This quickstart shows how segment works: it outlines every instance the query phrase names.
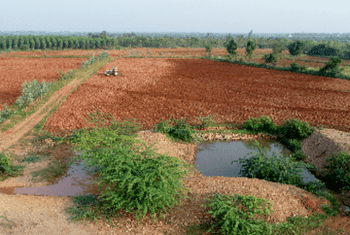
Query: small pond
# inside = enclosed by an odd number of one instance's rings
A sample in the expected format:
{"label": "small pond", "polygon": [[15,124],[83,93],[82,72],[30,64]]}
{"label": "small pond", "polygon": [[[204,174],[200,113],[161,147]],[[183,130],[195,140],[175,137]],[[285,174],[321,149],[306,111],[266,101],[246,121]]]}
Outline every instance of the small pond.
{"label": "small pond", "polygon": [[[243,177],[238,174],[243,166],[239,161],[231,163],[231,162],[240,158],[244,158],[248,153],[252,153],[258,151],[253,145],[254,140],[244,140],[242,141],[218,142],[207,142],[199,144],[197,149],[196,158],[195,164],[197,169],[205,176],[213,176],[236,177]],[[276,155],[280,153],[284,156],[287,156],[292,153],[291,151],[278,141],[269,139],[256,139],[259,143],[261,145],[268,147],[268,151],[267,154],[271,156],[275,153]],[[304,170],[302,173],[304,183],[310,182],[314,182],[317,178],[307,170]],[[253,157],[254,153],[247,156],[247,159]]]}

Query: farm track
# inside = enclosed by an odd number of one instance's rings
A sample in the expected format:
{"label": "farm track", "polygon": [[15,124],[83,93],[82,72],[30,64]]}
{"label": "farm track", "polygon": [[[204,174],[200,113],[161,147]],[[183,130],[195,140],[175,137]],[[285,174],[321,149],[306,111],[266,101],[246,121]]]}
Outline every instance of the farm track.
{"label": "farm track", "polygon": [[[218,115],[221,122],[240,122],[246,119],[248,115],[258,116],[265,115],[272,116],[273,121],[277,124],[286,117],[294,116],[300,120],[307,121],[311,119],[316,124],[331,127],[349,132],[347,120],[350,120],[348,113],[344,112],[350,89],[349,81],[343,81],[321,78],[310,81],[309,86],[304,86],[302,77],[295,76],[291,73],[286,76],[280,75],[277,71],[265,70],[258,75],[261,82],[253,78],[260,68],[245,67],[245,72],[240,71],[240,65],[221,65],[219,69],[214,69],[218,62],[193,59],[119,58],[100,69],[99,73],[117,63],[119,70],[125,77],[116,77],[104,78],[96,74],[83,83],[83,77],[74,81],[56,93],[47,104],[25,121],[32,128],[44,118],[52,108],[64,100],[57,112],[50,116],[44,126],[47,131],[62,133],[87,126],[82,120],[94,107],[106,113],[111,113],[117,120],[137,117],[139,122],[145,122],[144,128],[148,128],[158,122],[160,117],[165,118],[166,114],[175,113],[175,119],[186,116],[191,118],[195,116]],[[224,193],[231,192],[258,195],[274,202],[276,206],[284,208],[269,218],[270,221],[282,221],[292,215],[302,215],[307,216],[312,213],[305,208],[311,207],[313,211],[318,211],[317,206],[323,202],[303,190],[293,187],[272,183],[264,183],[260,180],[243,178],[239,179],[228,179],[224,177],[204,177],[196,173],[186,180],[186,185],[192,187],[196,200],[187,202],[178,208],[178,215],[183,215],[180,210],[188,208],[193,204],[199,207],[199,202],[203,202],[203,191]],[[26,207],[26,202],[34,202],[38,212],[44,207],[40,206],[40,198],[46,200],[47,204],[57,206],[53,213],[57,213],[66,200],[57,200],[45,196],[41,197],[17,195],[0,195],[2,202],[10,205],[11,200],[18,200],[21,206]],[[171,145],[169,141],[159,133],[142,136],[149,144],[159,140],[163,143],[157,147],[164,147],[161,152],[171,148],[173,155],[181,158],[181,152],[189,152],[186,156],[193,160],[193,146],[187,145]],[[95,234],[99,231],[126,231],[109,229],[100,221],[97,225],[84,228],[64,223],[61,214],[58,219],[63,225],[59,229],[57,234],[82,234],[86,233]],[[15,131],[23,132],[22,138],[30,129],[23,123],[13,129],[1,134],[1,139],[9,140]],[[313,90],[321,92],[320,97],[314,100],[308,97],[307,102],[303,102],[303,95],[292,95],[301,87],[305,87],[304,95]],[[271,108],[268,103],[278,103],[280,99],[273,99],[272,94],[277,96],[277,90],[289,87],[290,93],[287,89],[283,90],[283,94],[290,97],[284,97],[283,103]],[[308,107],[300,107],[306,104],[318,106],[312,112],[326,112],[325,117],[319,115],[315,118],[309,118],[313,115],[307,111]],[[334,111],[339,116],[344,117],[333,125],[326,117]],[[150,229],[158,226],[153,224],[145,228],[153,234],[163,234],[160,229]],[[45,229],[58,229],[47,225],[38,225],[33,231],[41,232]],[[253,84],[259,84],[263,90],[271,88],[269,92],[264,92],[257,89],[243,89],[255,87]],[[306,195],[306,203],[296,196],[291,193],[296,192]],[[274,84],[277,89],[263,84],[275,77]],[[282,107],[295,103],[296,99],[299,106],[292,109],[286,109]],[[21,138],[19,137],[4,147],[2,145],[0,151],[9,147]],[[342,105],[328,104],[327,99],[335,100]],[[238,93],[239,99],[231,98],[233,93]],[[224,91],[218,92],[220,87],[225,87]],[[46,106],[51,109],[42,113]],[[293,80],[295,86],[289,83],[289,79]],[[261,187],[267,191],[261,193]],[[22,209],[16,208],[16,214]],[[227,75],[227,70],[234,70]],[[236,76],[234,82],[229,80]],[[178,79],[169,79],[174,76]],[[331,96],[326,99],[322,96]],[[255,106],[254,110],[248,107]],[[174,218],[180,220],[181,216]],[[76,87],[80,88],[73,92]],[[198,211],[192,212],[197,215]]]}

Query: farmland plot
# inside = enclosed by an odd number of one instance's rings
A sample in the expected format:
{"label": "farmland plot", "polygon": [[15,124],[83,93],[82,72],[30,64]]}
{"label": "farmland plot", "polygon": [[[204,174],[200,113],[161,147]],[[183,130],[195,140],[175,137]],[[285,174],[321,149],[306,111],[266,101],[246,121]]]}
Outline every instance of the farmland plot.
{"label": "farmland plot", "polygon": [[79,68],[81,65],[81,61],[87,60],[84,58],[30,58],[0,57],[0,104],[0,110],[2,110],[5,103],[9,106],[15,103],[21,94],[22,86],[25,81],[32,81],[35,79],[39,82],[49,82],[59,78],[59,70],[65,73],[71,69]]}
{"label": "farmland plot", "polygon": [[174,114],[175,120],[186,116],[193,120],[195,116],[215,115],[219,117],[219,122],[226,122],[241,123],[250,117],[270,116],[274,123],[279,124],[287,119],[296,118],[316,126],[322,125],[329,128],[346,131],[350,131],[350,82],[345,80],[258,68],[198,59],[126,58],[119,58],[109,65],[117,65],[124,77],[107,77],[95,74],[73,93],[54,115],[49,118],[44,127],[48,132],[65,131],[83,128],[84,118],[95,107],[101,111],[112,114],[118,121],[127,118],[137,118],[139,122],[144,122],[144,128],[150,127],[159,122],[159,117],[163,120],[169,115]]}

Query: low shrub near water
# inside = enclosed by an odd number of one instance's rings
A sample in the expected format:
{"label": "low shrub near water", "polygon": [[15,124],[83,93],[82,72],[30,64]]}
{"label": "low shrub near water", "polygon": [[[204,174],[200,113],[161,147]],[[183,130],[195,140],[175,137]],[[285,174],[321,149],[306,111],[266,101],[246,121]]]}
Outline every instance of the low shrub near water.
{"label": "low shrub near water", "polygon": [[11,160],[10,157],[3,153],[0,153],[0,181],[1,181],[9,177],[14,177],[23,174],[23,169],[26,167],[24,166],[13,166],[10,161]]}
{"label": "low shrub near water", "polygon": [[[75,140],[77,149],[83,151],[83,154],[75,158],[74,161],[81,158],[87,161],[87,167],[98,166],[100,174],[98,179],[100,188],[107,185],[102,194],[99,198],[100,202],[100,209],[104,211],[108,214],[115,214],[119,209],[124,209],[128,212],[135,211],[137,220],[142,212],[144,216],[149,210],[152,214],[162,209],[166,209],[166,206],[172,207],[179,202],[179,198],[184,198],[181,194],[182,188],[180,178],[184,177],[187,173],[187,169],[190,165],[182,162],[176,158],[163,155],[157,154],[150,149],[154,146],[147,147],[146,143],[140,143],[144,146],[133,146],[141,141],[133,139],[137,134],[128,135],[120,135],[119,131],[114,131],[107,128],[96,127],[88,132],[84,132]],[[144,151],[139,151],[141,147],[145,147]]]}
{"label": "low shrub near water", "polygon": [[322,177],[324,177],[324,181],[333,189],[337,191],[344,190],[350,190],[350,155],[343,153],[336,153],[330,157],[325,161],[329,162],[329,165],[325,165],[325,168],[322,173]]}

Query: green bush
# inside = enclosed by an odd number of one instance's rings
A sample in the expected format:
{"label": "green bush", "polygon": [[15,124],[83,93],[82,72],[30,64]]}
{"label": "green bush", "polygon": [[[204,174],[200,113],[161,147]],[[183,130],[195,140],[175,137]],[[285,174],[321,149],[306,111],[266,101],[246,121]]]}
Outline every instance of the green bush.
{"label": "green bush", "polygon": [[4,110],[0,111],[0,123],[2,123],[13,115],[17,113],[16,112],[15,110],[10,110],[7,106],[5,102],[4,106]]}
{"label": "green bush", "polygon": [[292,119],[291,121],[287,119],[285,122],[285,124],[280,127],[279,132],[279,134],[283,135],[285,138],[290,139],[294,139],[301,140],[307,137],[312,134],[315,130],[315,128],[310,127],[308,123],[307,122],[303,122],[296,119]]}
{"label": "green bush", "polygon": [[[232,161],[231,164],[238,161],[243,165],[239,173],[243,177],[263,179],[269,181],[276,182],[284,184],[289,184],[297,186],[303,185],[302,178],[303,180],[302,172],[312,165],[301,162],[295,162],[291,157],[286,157],[281,154],[276,155],[274,152],[272,157],[267,154],[268,148],[261,145],[255,140],[253,145],[259,149],[256,152],[247,154],[245,158]],[[253,155],[252,157],[246,158],[247,155]]]}
{"label": "green bush", "polygon": [[276,53],[272,53],[270,54],[264,55],[265,62],[267,63],[271,63],[276,64],[278,60],[277,54]]}
{"label": "green bush", "polygon": [[338,50],[325,45],[326,44],[320,44],[311,48],[307,53],[308,56],[337,56],[338,54]]}
{"label": "green bush", "polygon": [[350,51],[346,52],[344,52],[344,59],[350,59]]}
{"label": "green bush", "polygon": [[108,53],[105,51],[101,52],[98,56],[98,60],[101,60],[109,57]]}
{"label": "green bush", "polygon": [[0,153],[0,181],[7,178],[7,177],[11,177],[13,176],[15,177],[21,175],[23,172],[23,168],[24,170],[25,166],[12,166],[11,162],[9,157],[3,153]]}
{"label": "green bush", "polygon": [[237,52],[235,51],[238,47],[236,42],[235,39],[231,39],[227,44],[226,48],[227,52],[231,55],[229,56],[233,56],[237,54]]}
{"label": "green bush", "polygon": [[247,120],[243,123],[242,128],[247,129],[245,130],[253,131],[257,133],[262,132],[267,132],[273,134],[277,133],[277,131],[278,127],[272,122],[272,120],[268,117],[263,116],[257,119],[252,117]]}
{"label": "green bush", "polygon": [[342,61],[339,57],[335,56],[336,57],[331,57],[330,59],[323,68],[320,69],[319,72],[322,73],[328,72],[335,75],[340,73],[344,70],[340,68],[339,65]]}
{"label": "green bush", "polygon": [[304,48],[305,44],[305,43],[299,40],[296,41],[292,43],[287,46],[288,49],[290,54],[294,56],[299,55],[300,55]]}
{"label": "green bush", "polygon": [[246,48],[246,53],[247,57],[251,58],[253,54],[254,49],[255,51],[256,46],[255,42],[251,40],[248,40]]}
{"label": "green bush", "polygon": [[21,96],[17,99],[16,104],[18,104],[20,110],[21,110],[38,98],[40,97],[40,98],[44,97],[50,89],[51,84],[52,86],[52,82],[51,82],[47,84],[45,82],[39,83],[35,78],[34,81],[27,83],[26,81],[22,86]]}
{"label": "green bush", "polygon": [[350,155],[343,153],[339,153],[341,154],[333,153],[332,156],[327,159],[327,162],[329,162],[329,165],[324,165],[324,169],[325,168],[322,172],[322,177],[324,177],[326,182],[330,185],[330,187],[337,191],[342,190],[350,190]]}
{"label": "green bush", "polygon": [[[83,159],[87,161],[87,167],[98,166],[100,173],[97,180],[99,183],[99,191],[105,184],[107,186],[99,197],[100,203],[100,210],[104,211],[108,214],[115,214],[118,210],[123,209],[128,212],[134,212],[136,209],[136,219],[138,220],[141,213],[146,214],[149,210],[152,215],[158,211],[167,207],[172,207],[179,202],[179,198],[183,197],[181,193],[182,187],[181,180],[187,173],[187,169],[190,165],[179,160],[174,157],[170,157],[153,152],[152,145],[148,147],[145,143],[135,139],[136,133],[130,136],[120,135],[120,132],[105,128],[97,128],[89,132],[85,132],[77,139],[76,150],[80,150],[84,153],[76,158],[70,164],[79,159]],[[145,147],[142,152],[139,147]]]}
{"label": "green bush", "polygon": [[205,45],[206,50],[207,54],[208,52],[210,57],[211,55],[211,53],[212,47],[210,43],[209,43]]}
{"label": "green bush", "polygon": [[301,66],[298,64],[293,62],[292,64],[291,62],[291,66],[290,66],[292,71],[304,71],[308,68],[305,66]]}
{"label": "green bush", "polygon": [[272,227],[268,223],[260,219],[258,221],[252,218],[257,214],[268,216],[270,214],[272,205],[266,199],[262,198],[258,198],[255,196],[244,196],[235,194],[227,195],[216,194],[209,196],[212,198],[204,198],[204,200],[209,201],[209,204],[201,204],[205,207],[210,207],[210,211],[207,212],[211,214],[216,222],[213,226],[206,231],[206,233],[211,232],[214,227],[219,227],[221,234],[235,234],[239,235],[254,234],[271,234],[266,232]]}
{"label": "green bush", "polygon": [[277,55],[277,54],[281,53],[283,49],[283,45],[282,42],[278,41],[276,41],[273,45],[273,53]]}

